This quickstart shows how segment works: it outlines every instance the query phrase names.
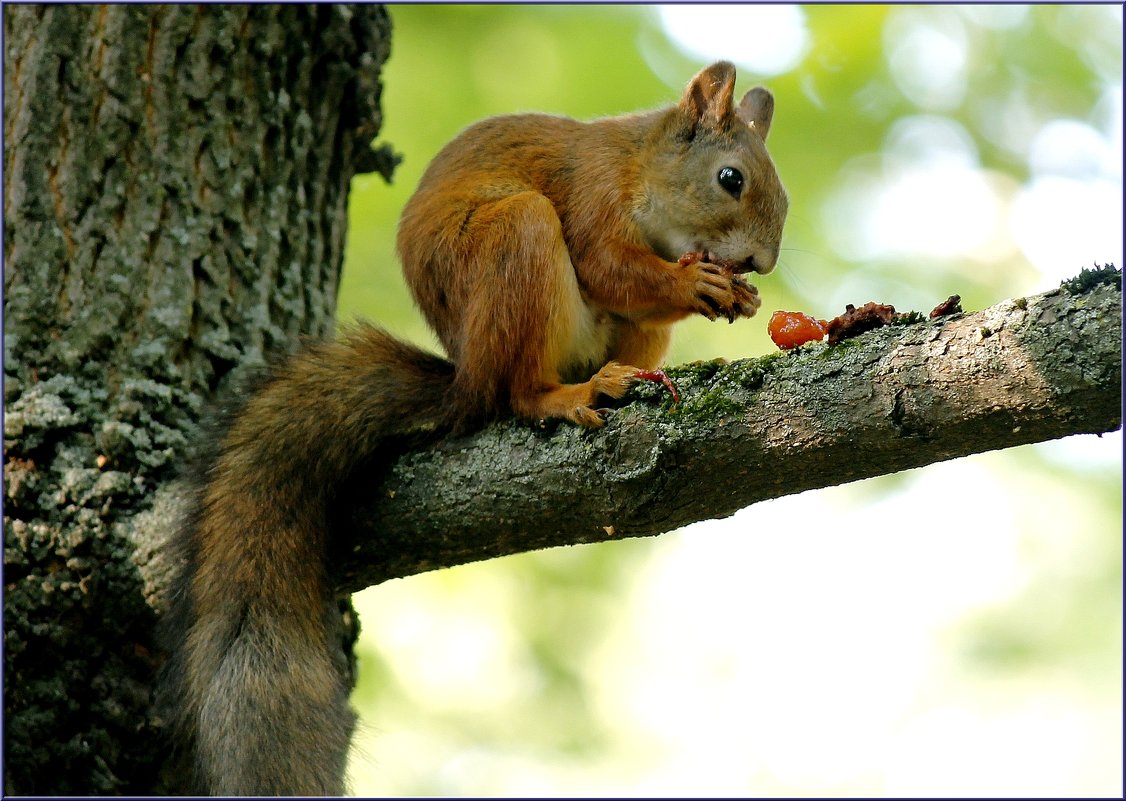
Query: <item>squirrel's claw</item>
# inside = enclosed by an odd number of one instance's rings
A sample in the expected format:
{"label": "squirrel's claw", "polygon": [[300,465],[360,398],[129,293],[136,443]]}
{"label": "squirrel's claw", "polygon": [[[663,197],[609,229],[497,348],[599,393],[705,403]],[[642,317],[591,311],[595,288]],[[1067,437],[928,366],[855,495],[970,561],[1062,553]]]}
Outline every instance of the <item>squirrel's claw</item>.
{"label": "squirrel's claw", "polygon": [[669,377],[663,370],[658,369],[656,370],[642,370],[637,372],[634,377],[638,379],[661,383],[670,393],[675,404],[680,402],[679,394],[675,386]]}

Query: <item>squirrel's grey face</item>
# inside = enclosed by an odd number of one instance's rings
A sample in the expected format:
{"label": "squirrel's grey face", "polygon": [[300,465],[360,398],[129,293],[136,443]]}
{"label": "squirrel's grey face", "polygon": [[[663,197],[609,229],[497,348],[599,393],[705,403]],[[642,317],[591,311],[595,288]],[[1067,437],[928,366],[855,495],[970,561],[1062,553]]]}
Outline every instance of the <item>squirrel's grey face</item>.
{"label": "squirrel's grey face", "polygon": [[635,209],[635,218],[651,248],[663,258],[674,262],[687,252],[704,252],[709,261],[721,261],[739,273],[769,273],[776,265],[788,200],[765,144],[774,116],[774,97],[766,87],[754,87],[736,104],[734,100],[735,70],[733,63],[720,61],[699,72],[690,82],[679,104],[670,110],[660,133],[669,144],[650,153],[642,167],[642,192]]}
{"label": "squirrel's grey face", "polygon": [[749,129],[740,138],[743,146],[724,150],[709,158],[702,159],[699,169],[700,179],[706,180],[713,210],[711,214],[698,218],[686,217],[701,247],[697,249],[711,254],[712,259],[737,263],[736,272],[757,272],[763,275],[771,272],[777,263],[782,232],[788,206],[788,199],[773,163],[758,135]]}
{"label": "squirrel's grey face", "polygon": [[653,164],[646,171],[646,203],[638,218],[649,244],[661,257],[673,262],[686,252],[709,253],[708,260],[735,264],[735,272],[770,273],[776,265],[789,200],[762,138],[753,126],[736,118],[723,132],[703,131],[663,164]]}

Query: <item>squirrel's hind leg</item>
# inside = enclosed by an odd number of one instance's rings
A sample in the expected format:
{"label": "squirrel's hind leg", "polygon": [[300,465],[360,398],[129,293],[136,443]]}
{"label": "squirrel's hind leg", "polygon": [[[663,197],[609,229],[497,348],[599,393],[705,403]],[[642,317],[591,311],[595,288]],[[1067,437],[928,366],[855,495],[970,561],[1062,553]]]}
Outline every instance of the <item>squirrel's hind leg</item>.
{"label": "squirrel's hind leg", "polygon": [[[515,414],[530,418],[563,418],[584,426],[599,427],[604,420],[595,407],[599,396],[621,397],[638,378],[639,368],[610,360],[616,322],[589,307],[581,292],[556,210],[546,197],[530,189],[477,207],[459,242],[475,280],[470,291],[458,350],[456,386],[462,396],[487,407],[507,405]],[[587,381],[564,384],[562,376],[581,372],[584,364]]]}

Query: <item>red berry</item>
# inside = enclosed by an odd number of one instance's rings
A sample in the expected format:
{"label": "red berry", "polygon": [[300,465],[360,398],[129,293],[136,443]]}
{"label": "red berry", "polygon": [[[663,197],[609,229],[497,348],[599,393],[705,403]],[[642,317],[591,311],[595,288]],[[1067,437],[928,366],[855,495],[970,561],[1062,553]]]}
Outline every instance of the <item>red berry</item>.
{"label": "red berry", "polygon": [[789,349],[813,341],[820,341],[826,333],[826,327],[823,322],[809,315],[799,312],[775,311],[768,324],[768,332],[773,342],[781,349]]}

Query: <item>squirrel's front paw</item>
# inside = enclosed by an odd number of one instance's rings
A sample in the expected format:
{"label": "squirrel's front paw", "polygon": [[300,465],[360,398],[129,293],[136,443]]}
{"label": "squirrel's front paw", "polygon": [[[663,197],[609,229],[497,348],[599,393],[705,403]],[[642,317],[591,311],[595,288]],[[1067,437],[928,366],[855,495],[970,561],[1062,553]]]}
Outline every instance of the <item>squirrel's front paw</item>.
{"label": "squirrel's front paw", "polygon": [[690,272],[691,286],[691,308],[713,321],[722,316],[733,322],[736,318],[753,316],[761,304],[756,288],[724,266],[689,258],[700,254],[685,254],[680,261],[681,267]]}
{"label": "squirrel's front paw", "polygon": [[756,287],[746,281],[740,275],[734,275],[732,279],[732,286],[735,297],[735,307],[737,316],[752,318],[762,304]]}

